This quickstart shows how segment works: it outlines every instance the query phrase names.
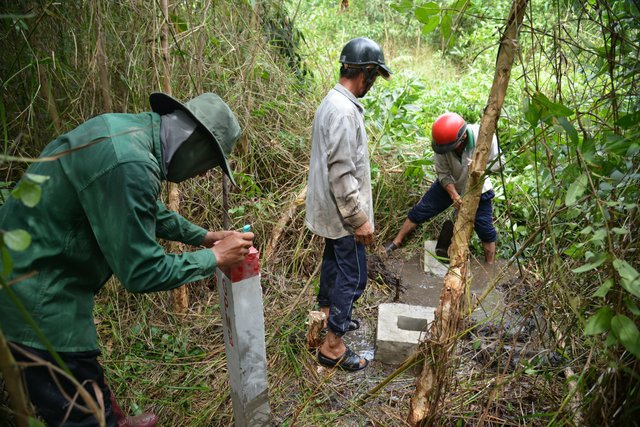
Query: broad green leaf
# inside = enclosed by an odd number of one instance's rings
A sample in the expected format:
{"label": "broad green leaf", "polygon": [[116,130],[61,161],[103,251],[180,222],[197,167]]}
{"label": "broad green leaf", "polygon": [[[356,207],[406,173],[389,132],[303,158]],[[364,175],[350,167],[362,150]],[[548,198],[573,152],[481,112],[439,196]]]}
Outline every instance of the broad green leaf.
{"label": "broad green leaf", "polygon": [[629,148],[630,144],[625,138],[619,135],[611,134],[606,136],[605,147],[608,152],[615,154],[619,156],[624,156]]}
{"label": "broad green leaf", "polygon": [[50,178],[49,176],[30,173],[25,173],[23,179],[26,179],[36,184],[41,184],[48,180]]}
{"label": "broad green leaf", "polygon": [[[626,174],[617,169],[611,170],[610,177],[613,181],[620,182],[626,177]],[[614,206],[616,205],[616,201],[611,201],[612,205],[610,206]]]}
{"label": "broad green leaf", "polygon": [[402,0],[402,1],[394,3],[391,4],[391,8],[401,13],[406,13],[413,9],[413,1],[411,0]]}
{"label": "broad green leaf", "polygon": [[594,269],[598,267],[604,263],[608,258],[608,254],[599,254],[591,259],[589,263],[581,266],[572,270],[575,274],[586,272]]}
{"label": "broad green leaf", "polygon": [[576,203],[577,199],[581,197],[584,193],[587,187],[588,180],[586,174],[582,174],[571,184],[568,190],[565,198],[565,202],[566,206],[572,206]]}
{"label": "broad green leaf", "polygon": [[523,110],[526,120],[531,124],[532,128],[536,126],[539,121],[541,116],[541,112],[534,103],[532,103],[529,97],[525,97],[523,101]]}
{"label": "broad green leaf", "polygon": [[601,229],[596,230],[590,240],[592,242],[597,243],[603,242],[607,235],[607,230],[603,228],[599,228]]}
{"label": "broad green leaf", "polygon": [[5,277],[9,277],[7,276],[11,273],[13,266],[13,262],[9,252],[6,246],[2,245],[1,251],[2,255],[2,276]]}
{"label": "broad green leaf", "polygon": [[629,8],[629,12],[632,16],[636,18],[640,18],[640,8],[636,3],[634,0],[627,0],[627,5]]}
{"label": "broad green leaf", "polygon": [[614,345],[616,345],[618,344],[618,340],[616,336],[613,334],[607,334],[604,343],[605,348],[608,348]]}
{"label": "broad green leaf", "polygon": [[12,196],[17,199],[22,201],[23,204],[29,207],[35,207],[40,200],[42,192],[41,188],[39,184],[34,183],[27,179],[22,179],[12,191]]}
{"label": "broad green leaf", "polygon": [[188,23],[177,14],[173,13],[172,13],[169,15],[175,29],[178,33],[184,32],[188,30]]}
{"label": "broad green leaf", "polygon": [[424,23],[422,24],[427,24],[431,16],[438,14],[440,12],[440,8],[438,4],[434,2],[429,2],[420,7],[415,9],[415,15],[419,22]]}
{"label": "broad green leaf", "polygon": [[613,266],[617,271],[620,276],[621,280],[621,284],[623,288],[636,297],[640,298],[640,275],[630,264],[623,260],[615,259],[613,262]]}
{"label": "broad green leaf", "polygon": [[601,181],[598,188],[603,192],[604,192],[608,193],[610,192],[615,188],[610,184],[608,183],[603,181],[602,183]]}
{"label": "broad green leaf", "polygon": [[444,40],[448,40],[451,35],[452,21],[452,16],[449,14],[445,14],[441,19],[440,28],[442,36]]}
{"label": "broad green leaf", "polygon": [[440,23],[440,17],[436,15],[437,16],[432,16],[427,23],[423,26],[422,30],[422,34],[425,35],[430,33],[436,29]]}
{"label": "broad green leaf", "polygon": [[619,126],[625,129],[628,129],[634,126],[637,126],[640,122],[640,111],[638,111],[633,113],[625,115],[618,119],[619,120],[615,123]]}
{"label": "broad green leaf", "polygon": [[632,301],[631,297],[625,297],[624,300],[625,305],[630,312],[635,316],[640,316],[640,307],[639,307]]}
{"label": "broad green leaf", "polygon": [[567,117],[560,117],[559,116],[558,121],[567,134],[574,145],[574,146],[578,146],[579,140],[578,134],[575,128],[566,118]]}
{"label": "broad green leaf", "polygon": [[605,306],[597,310],[595,314],[590,317],[587,321],[584,331],[585,335],[594,335],[602,333],[608,331],[610,328],[610,324],[611,320],[614,315],[613,310],[609,307]]}
{"label": "broad green leaf", "polygon": [[640,333],[637,327],[633,321],[627,317],[619,314],[613,317],[610,322],[611,326],[611,330],[613,333],[627,350],[633,354],[636,358],[640,358]]}
{"label": "broad green leaf", "polygon": [[589,162],[593,162],[595,158],[596,148],[596,142],[594,138],[586,138],[581,141],[581,151],[585,161]]}
{"label": "broad green leaf", "polygon": [[538,92],[534,94],[533,101],[546,108],[549,114],[553,116],[560,117],[566,117],[571,116],[574,112],[573,110],[559,103],[553,102],[547,98],[544,94]]}
{"label": "broad green leaf", "polygon": [[23,251],[30,245],[31,241],[31,237],[29,233],[24,230],[19,229],[8,231],[3,233],[3,240],[6,246],[10,249],[17,251]]}
{"label": "broad green leaf", "polygon": [[589,234],[593,232],[593,228],[590,226],[586,226],[582,231],[581,229],[580,234],[585,235],[585,234]]}
{"label": "broad green leaf", "polygon": [[593,295],[593,297],[605,297],[614,284],[614,281],[611,279],[607,279],[596,291]]}
{"label": "broad green leaf", "polygon": [[463,11],[463,9],[467,3],[471,4],[471,2],[469,2],[466,0],[455,0],[450,7],[453,11],[454,10],[459,13]]}

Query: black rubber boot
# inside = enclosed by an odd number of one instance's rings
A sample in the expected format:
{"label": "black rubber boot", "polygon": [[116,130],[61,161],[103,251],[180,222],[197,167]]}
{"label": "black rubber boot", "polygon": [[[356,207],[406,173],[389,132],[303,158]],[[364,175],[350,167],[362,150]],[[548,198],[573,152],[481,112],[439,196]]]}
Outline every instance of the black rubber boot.
{"label": "black rubber boot", "polygon": [[435,252],[438,257],[448,259],[448,250],[451,243],[453,232],[454,225],[451,220],[447,220],[443,223],[436,245]]}

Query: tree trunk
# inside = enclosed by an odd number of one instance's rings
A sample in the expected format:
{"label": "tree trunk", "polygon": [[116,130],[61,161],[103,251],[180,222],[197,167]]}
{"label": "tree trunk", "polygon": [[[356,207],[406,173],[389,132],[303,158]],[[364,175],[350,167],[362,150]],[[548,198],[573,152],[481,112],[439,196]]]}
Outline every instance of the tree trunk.
{"label": "tree trunk", "polygon": [[410,403],[410,410],[407,422],[413,426],[427,424],[433,424],[440,399],[445,390],[448,370],[448,362],[456,344],[455,338],[459,330],[467,278],[469,242],[473,228],[475,215],[482,190],[483,177],[493,136],[506,93],[513,61],[518,46],[517,42],[518,32],[524,17],[527,0],[514,0],[499,48],[494,79],[487,106],[481,120],[478,139],[471,166],[463,203],[454,228],[449,271],[445,277],[439,303],[429,336],[420,344],[421,350],[425,355],[422,371],[416,381],[416,392]]}
{"label": "tree trunk", "polygon": [[[163,89],[166,94],[172,95],[170,80],[170,68],[169,33],[169,13],[168,0],[161,0],[161,10],[163,18],[161,34],[161,47],[163,67]],[[187,287],[184,285],[180,287],[172,290],[173,308],[175,312],[180,313],[186,312],[188,305],[188,294]],[[179,207],[180,195],[178,185],[174,183],[169,183],[168,208],[174,211],[179,212]],[[181,244],[173,241],[170,245],[170,250],[174,252],[180,252],[184,249]]]}

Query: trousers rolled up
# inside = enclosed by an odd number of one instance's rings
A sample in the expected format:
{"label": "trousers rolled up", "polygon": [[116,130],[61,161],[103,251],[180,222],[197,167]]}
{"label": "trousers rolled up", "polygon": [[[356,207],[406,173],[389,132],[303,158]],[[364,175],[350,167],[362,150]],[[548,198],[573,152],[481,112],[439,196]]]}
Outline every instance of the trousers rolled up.
{"label": "trousers rolled up", "polygon": [[[409,212],[407,216],[410,221],[416,224],[421,224],[438,215],[452,205],[452,200],[447,192],[441,184],[439,180],[436,180],[421,199]],[[495,196],[494,190],[489,190],[481,195],[475,218],[474,228],[480,240],[485,243],[495,242],[497,239],[497,233],[493,224],[492,209],[492,200]]]}

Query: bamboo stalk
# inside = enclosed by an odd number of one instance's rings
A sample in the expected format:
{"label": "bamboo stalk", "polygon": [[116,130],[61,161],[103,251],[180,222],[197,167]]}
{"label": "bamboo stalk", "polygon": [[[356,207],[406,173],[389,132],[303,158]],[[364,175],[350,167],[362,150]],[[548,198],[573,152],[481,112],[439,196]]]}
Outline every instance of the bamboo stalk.
{"label": "bamboo stalk", "polygon": [[62,124],[59,116],[57,107],[49,83],[48,77],[44,68],[46,66],[43,64],[39,64],[37,67],[40,85],[41,85],[42,91],[43,96],[56,133],[59,134],[62,132]]}
{"label": "bamboo stalk", "polygon": [[470,170],[463,204],[454,227],[454,236],[452,242],[450,268],[444,280],[444,284],[429,336],[420,345],[421,351],[431,357],[425,357],[421,373],[416,381],[416,392],[410,403],[410,409],[407,421],[412,426],[427,424],[433,424],[440,400],[445,391],[448,362],[456,344],[456,337],[463,313],[464,295],[467,277],[469,244],[477,208],[482,190],[482,182],[492,141],[500,111],[504,102],[517,45],[518,32],[523,19],[528,0],[514,0],[501,41],[496,63],[496,70],[487,106],[481,120],[478,140]]}
{"label": "bamboo stalk", "polygon": [[99,81],[101,92],[104,112],[112,112],[112,107],[111,89],[110,85],[105,47],[104,30],[102,23],[102,11],[100,7],[101,2],[97,2],[97,12],[96,16],[97,22],[96,58],[98,70]]}
{"label": "bamboo stalk", "polygon": [[[168,0],[161,0],[161,8],[163,19],[160,41],[161,41],[161,49],[163,68],[163,89],[166,94],[172,95],[170,80],[170,53],[168,40],[169,38],[169,11]],[[178,313],[185,313],[188,307],[188,288],[184,285],[171,291],[174,311]],[[180,203],[180,193],[177,183],[169,183],[168,205],[169,209],[178,212]],[[183,249],[181,244],[173,241],[170,245],[171,250],[180,253]]]}

